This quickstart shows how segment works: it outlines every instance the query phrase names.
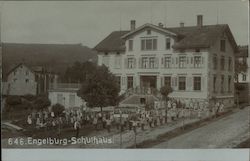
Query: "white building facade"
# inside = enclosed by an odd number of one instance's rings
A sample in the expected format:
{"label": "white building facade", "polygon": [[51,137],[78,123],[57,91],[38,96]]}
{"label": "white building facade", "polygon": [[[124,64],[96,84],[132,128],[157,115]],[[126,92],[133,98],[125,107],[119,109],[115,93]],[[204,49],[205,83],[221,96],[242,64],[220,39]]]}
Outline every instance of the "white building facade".
{"label": "white building facade", "polygon": [[35,80],[35,74],[30,68],[25,65],[21,63],[14,68],[8,73],[6,82],[3,82],[3,87],[2,91],[4,95],[17,95],[19,96],[28,94],[35,95],[36,95],[37,83]]}
{"label": "white building facade", "polygon": [[82,99],[77,95],[77,91],[79,90],[80,86],[79,84],[70,84],[59,83],[52,85],[49,90],[48,93],[49,100],[51,101],[51,106],[56,105],[54,104],[59,104],[64,106],[66,110],[67,109],[68,109],[76,107],[80,108],[81,107],[85,106],[85,101]]}
{"label": "white building facade", "polygon": [[[139,88],[151,88],[159,90],[163,85],[171,86],[173,90],[170,96],[186,103],[191,99],[199,101],[208,101],[214,98],[221,100],[228,106],[232,106],[234,102],[234,86],[233,82],[234,74],[234,64],[235,42],[228,26],[224,25],[202,26],[202,15],[198,16],[197,26],[187,27],[182,26],[175,28],[164,28],[161,24],[157,26],[150,24],[146,24],[135,29],[135,21],[131,21],[131,31],[118,31],[112,33],[94,48],[99,52],[98,59],[98,65],[106,65],[112,73],[115,74],[120,85],[121,93],[125,93],[128,89]],[[221,30],[221,33],[217,34],[215,39],[213,34]],[[122,38],[119,45],[117,37]],[[214,29],[214,33],[209,31]]]}

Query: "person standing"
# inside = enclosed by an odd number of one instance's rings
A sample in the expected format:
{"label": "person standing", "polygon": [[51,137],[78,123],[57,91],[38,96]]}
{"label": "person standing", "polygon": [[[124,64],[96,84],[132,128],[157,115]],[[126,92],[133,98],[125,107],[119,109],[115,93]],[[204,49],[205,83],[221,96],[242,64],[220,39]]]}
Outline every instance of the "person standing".
{"label": "person standing", "polygon": [[80,137],[79,136],[79,133],[81,126],[79,121],[77,119],[74,124],[74,128],[76,131],[76,138]]}
{"label": "person standing", "polygon": [[111,124],[111,120],[110,117],[106,119],[106,127],[109,133],[110,133]]}
{"label": "person standing", "polygon": [[97,116],[94,116],[93,120],[93,124],[96,131],[97,130],[97,126],[98,120]]}

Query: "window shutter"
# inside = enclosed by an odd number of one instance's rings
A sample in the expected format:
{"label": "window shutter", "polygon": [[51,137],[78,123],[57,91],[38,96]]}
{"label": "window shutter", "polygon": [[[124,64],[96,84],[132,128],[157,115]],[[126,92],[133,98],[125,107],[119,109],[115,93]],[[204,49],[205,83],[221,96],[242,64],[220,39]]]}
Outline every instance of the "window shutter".
{"label": "window shutter", "polygon": [[155,68],[158,68],[159,66],[159,58],[157,57],[155,57]]}
{"label": "window shutter", "polygon": [[186,57],[186,64],[189,64],[189,57]]}
{"label": "window shutter", "polygon": [[162,57],[161,60],[161,66],[163,69],[164,65],[164,57]]}
{"label": "window shutter", "polygon": [[174,64],[174,58],[172,58],[172,64]]}
{"label": "window shutter", "polygon": [[194,60],[193,59],[195,58],[191,57],[191,63],[192,65]]}
{"label": "window shutter", "polygon": [[187,89],[189,90],[193,90],[193,77],[187,77]]}
{"label": "window shutter", "polygon": [[126,61],[124,63],[125,67],[123,68],[127,69],[128,67],[128,58],[123,59]]}
{"label": "window shutter", "polygon": [[201,60],[201,62],[202,66],[201,64],[202,68],[204,64],[204,57],[202,55]]}
{"label": "window shutter", "polygon": [[179,78],[175,77],[175,82],[174,80],[175,84],[175,88],[178,89],[178,79]]}
{"label": "window shutter", "polygon": [[161,77],[161,87],[164,86],[164,77]]}
{"label": "window shutter", "polygon": [[139,61],[139,67],[137,68],[142,68],[142,58],[140,56]]}
{"label": "window shutter", "polygon": [[201,90],[203,91],[205,83],[204,77],[202,75],[201,77]]}
{"label": "window shutter", "polygon": [[133,61],[133,68],[136,68],[136,58],[134,58]]}
{"label": "window shutter", "polygon": [[178,64],[178,56],[176,59],[176,64]]}
{"label": "window shutter", "polygon": [[171,77],[171,87],[175,87],[175,77]]}

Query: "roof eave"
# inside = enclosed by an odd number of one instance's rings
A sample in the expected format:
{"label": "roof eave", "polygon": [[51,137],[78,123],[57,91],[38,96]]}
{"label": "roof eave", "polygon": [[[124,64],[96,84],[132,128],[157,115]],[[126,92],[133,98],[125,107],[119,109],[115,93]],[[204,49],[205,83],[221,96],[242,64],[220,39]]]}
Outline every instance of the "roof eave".
{"label": "roof eave", "polygon": [[168,34],[170,34],[174,36],[177,36],[177,34],[166,29],[161,28],[151,24],[146,23],[148,24],[146,24],[141,26],[134,30],[129,32],[129,33],[126,34],[121,37],[123,39],[125,39],[129,36],[141,30],[146,27],[150,27],[160,31],[164,32]]}

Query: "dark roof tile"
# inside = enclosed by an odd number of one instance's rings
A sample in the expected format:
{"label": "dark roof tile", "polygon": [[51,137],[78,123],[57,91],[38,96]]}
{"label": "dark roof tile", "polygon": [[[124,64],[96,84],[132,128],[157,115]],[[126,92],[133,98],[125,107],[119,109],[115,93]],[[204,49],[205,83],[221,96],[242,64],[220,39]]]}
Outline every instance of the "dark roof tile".
{"label": "dark roof tile", "polygon": [[[216,40],[219,36],[221,36],[224,32],[225,31],[230,34],[229,35],[229,39],[236,50],[237,46],[237,45],[235,41],[228,25],[224,24],[219,24],[221,25],[206,25],[201,27],[195,26],[179,27],[167,28],[163,28],[165,29],[172,32],[177,34],[178,41],[172,46],[176,49],[180,49],[201,48],[207,48],[211,46]],[[121,39],[122,36],[130,32],[128,31],[114,31],[97,45],[94,50],[105,52],[116,51],[124,51],[125,47],[124,40]]]}
{"label": "dark roof tile", "polygon": [[129,32],[130,31],[114,31],[98,44],[94,49],[98,51],[108,52],[113,51],[124,51],[125,49],[125,42],[121,37]]}

